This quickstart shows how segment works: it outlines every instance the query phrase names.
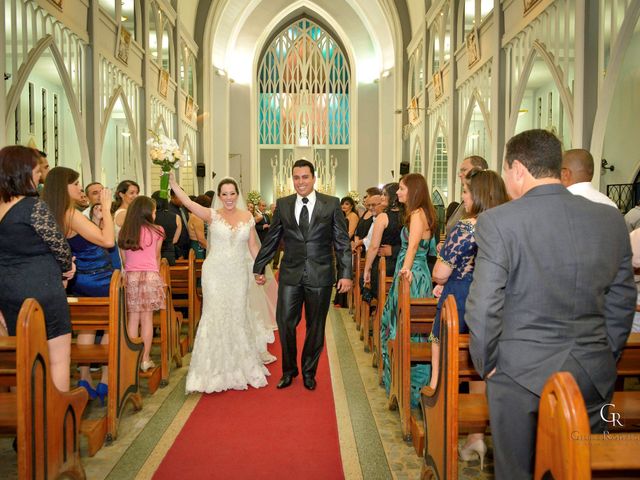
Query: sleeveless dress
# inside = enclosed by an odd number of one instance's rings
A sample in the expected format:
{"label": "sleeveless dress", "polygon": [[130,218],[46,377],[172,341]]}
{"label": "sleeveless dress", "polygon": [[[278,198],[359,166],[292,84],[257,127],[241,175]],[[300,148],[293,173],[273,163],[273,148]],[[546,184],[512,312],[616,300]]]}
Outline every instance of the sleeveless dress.
{"label": "sleeveless dress", "polygon": [[442,304],[448,295],[454,295],[458,311],[460,333],[468,333],[468,328],[464,320],[465,316],[465,305],[473,275],[477,246],[474,235],[475,225],[468,220],[459,220],[449,234],[437,258],[453,269],[448,281],[444,285],[437,307],[437,311],[431,334],[429,338],[431,342],[439,343],[440,331],[440,317]]}
{"label": "sleeveless dress", "polygon": [[264,321],[252,307],[249,291],[253,276],[249,267],[252,263],[248,248],[248,240],[255,223],[253,218],[234,227],[229,224],[212,208],[212,219],[209,229],[210,252],[203,263],[202,272],[203,309],[197,332],[186,382],[186,392],[218,392],[231,389],[244,390],[250,386],[257,388],[266,386],[269,373],[260,356],[268,341],[273,341],[273,330],[266,328]]}
{"label": "sleeveless dress", "polygon": [[68,290],[71,295],[85,297],[108,297],[111,278],[114,269],[112,263],[111,255],[103,248],[87,240],[79,234],[67,239],[73,255],[76,259],[76,275],[69,281]]}
{"label": "sleeveless dress", "polygon": [[[386,300],[381,318],[381,346],[383,365],[383,381],[388,395],[389,394],[391,382],[390,364],[387,343],[389,339],[396,339],[396,324],[398,297],[398,275],[406,255],[409,234],[407,228],[403,227],[401,233],[402,243],[395,268],[393,283]],[[413,277],[410,288],[410,298],[417,298],[433,297],[431,273],[427,265],[427,254],[429,250],[430,240],[421,240],[418,247],[411,270]],[[417,407],[420,389],[430,381],[430,365],[419,364],[411,367],[411,401],[412,407]],[[420,335],[412,335],[412,341],[427,341],[427,337]]]}

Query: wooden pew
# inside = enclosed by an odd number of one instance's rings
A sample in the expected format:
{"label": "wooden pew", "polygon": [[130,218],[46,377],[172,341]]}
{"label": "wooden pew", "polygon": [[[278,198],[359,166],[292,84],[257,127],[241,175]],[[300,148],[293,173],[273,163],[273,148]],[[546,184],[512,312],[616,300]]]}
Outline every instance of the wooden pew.
{"label": "wooden pew", "polygon": [[195,259],[195,254],[194,250],[190,250],[188,260],[177,260],[175,265],[170,267],[171,279],[171,287],[173,296],[174,307],[186,309],[187,315],[186,319],[188,328],[188,347],[189,351],[192,349],[198,322],[200,318],[201,304],[200,300],[197,294],[197,287]]}
{"label": "wooden pew", "polygon": [[624,472],[625,476],[638,478],[640,474],[640,434],[635,433],[591,434],[589,420],[582,395],[572,375],[567,372],[557,372],[550,377],[546,384],[541,397],[538,420],[535,470],[534,479],[552,478],[559,480],[583,480],[592,478],[592,472],[615,474],[619,477]]}
{"label": "wooden pew", "polygon": [[378,374],[378,382],[382,383],[383,364],[381,360],[381,344],[380,339],[381,317],[386,301],[387,296],[393,284],[393,277],[386,277],[386,256],[380,256],[378,268],[378,286],[377,293],[378,305],[373,316],[372,341],[371,339],[373,353],[372,358],[372,366],[377,368]]}
{"label": "wooden pew", "polygon": [[[88,400],[88,394],[84,388],[76,388],[68,392],[60,392],[55,386],[50,376],[49,356],[43,311],[35,299],[26,299],[19,312],[16,337],[0,337],[0,348],[4,367],[12,355],[14,362],[14,375],[17,385],[17,393],[0,393],[0,433],[17,435],[18,465],[18,478],[23,479],[45,479],[66,476],[76,479],[85,479],[85,473],[80,460],[80,420]],[[9,368],[3,368],[6,378],[9,374]]]}
{"label": "wooden pew", "polygon": [[182,321],[182,314],[176,311],[174,307],[172,293],[170,267],[166,259],[162,259],[160,267],[160,275],[163,281],[165,290],[165,309],[159,311],[154,314],[154,325],[158,325],[160,329],[161,373],[162,380],[159,385],[163,387],[167,385],[169,380],[171,361],[175,362],[177,368],[182,367],[182,358],[180,342],[180,333]]}
{"label": "wooden pew", "polygon": [[[418,362],[423,363],[431,361],[431,351],[429,342],[411,342],[411,335],[420,334],[427,336],[431,333],[433,322],[437,310],[438,299],[432,298],[410,298],[410,285],[406,278],[402,277],[399,281],[398,287],[398,305],[396,331],[396,338],[388,342],[388,346],[391,369],[391,385],[388,406],[390,410],[399,409],[403,438],[408,441],[412,438],[412,424],[417,424],[416,419],[412,420],[410,400],[411,380],[411,364]],[[419,441],[420,435],[414,440]]]}
{"label": "wooden pew", "polygon": [[143,348],[142,339],[131,339],[127,333],[127,319],[124,282],[119,270],[115,270],[112,276],[109,297],[68,297],[73,331],[102,330],[109,334],[109,345],[82,345],[72,344],[71,353],[72,363],[84,364],[101,363],[109,366],[108,380],[107,413],[105,418],[83,422],[83,432],[88,435],[91,455],[100,448],[100,434],[106,431],[106,441],[110,442],[117,437],[117,427],[126,403],[130,400],[137,411],[143,408],[139,385],[139,369]]}
{"label": "wooden pew", "polygon": [[458,478],[458,435],[462,432],[474,432],[483,431],[489,424],[489,412],[485,394],[459,394],[459,384],[462,379],[468,380],[478,378],[469,353],[469,334],[459,334],[458,313],[455,298],[450,294],[445,300],[441,311],[440,348],[440,363],[438,381],[435,390],[426,385],[421,391],[421,405],[423,413],[423,423],[422,428],[425,433],[423,454],[424,460],[422,471],[422,478]]}

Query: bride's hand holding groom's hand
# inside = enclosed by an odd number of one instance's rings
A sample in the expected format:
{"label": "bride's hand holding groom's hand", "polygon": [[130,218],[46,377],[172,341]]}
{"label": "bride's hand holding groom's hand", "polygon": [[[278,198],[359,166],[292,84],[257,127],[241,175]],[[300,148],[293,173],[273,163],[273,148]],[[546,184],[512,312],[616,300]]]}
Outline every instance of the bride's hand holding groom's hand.
{"label": "bride's hand holding groom's hand", "polygon": [[258,285],[263,285],[266,283],[266,279],[264,274],[254,274],[254,276],[255,280]]}

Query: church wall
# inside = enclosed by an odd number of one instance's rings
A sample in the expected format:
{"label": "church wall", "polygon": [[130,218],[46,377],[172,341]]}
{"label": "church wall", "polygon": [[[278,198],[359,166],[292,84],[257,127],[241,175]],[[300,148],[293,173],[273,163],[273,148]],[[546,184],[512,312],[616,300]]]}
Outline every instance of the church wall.
{"label": "church wall", "polygon": [[378,84],[365,84],[363,83],[358,85],[358,114],[359,120],[357,124],[358,128],[358,156],[357,160],[358,168],[358,174],[357,181],[358,189],[361,193],[367,188],[378,184],[378,163],[379,153],[378,130],[379,114]]}
{"label": "church wall", "polygon": [[228,114],[229,120],[229,175],[235,178],[242,183],[242,188],[245,194],[257,184],[251,177],[251,127],[250,123],[252,118],[251,114],[250,87],[246,85],[241,85],[233,82],[229,89],[229,110]]}

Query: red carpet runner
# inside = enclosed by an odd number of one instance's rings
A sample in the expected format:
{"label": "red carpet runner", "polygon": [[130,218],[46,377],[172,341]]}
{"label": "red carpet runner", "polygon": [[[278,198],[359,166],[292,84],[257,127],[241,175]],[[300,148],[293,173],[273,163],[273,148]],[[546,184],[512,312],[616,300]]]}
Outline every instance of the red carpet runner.
{"label": "red carpet runner", "polygon": [[[326,347],[320,360],[317,376],[318,385],[315,391],[308,391],[303,386],[301,376],[296,377],[290,387],[282,390],[275,389],[281,374],[281,359],[268,366],[271,373],[268,387],[204,395],[194,410],[155,474],[154,479],[199,478],[243,479],[344,479],[340,452],[338,434]],[[298,329],[299,356],[303,344],[304,319]],[[276,333],[276,343],[270,346],[270,351],[280,358],[279,340]]]}

